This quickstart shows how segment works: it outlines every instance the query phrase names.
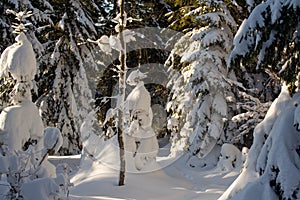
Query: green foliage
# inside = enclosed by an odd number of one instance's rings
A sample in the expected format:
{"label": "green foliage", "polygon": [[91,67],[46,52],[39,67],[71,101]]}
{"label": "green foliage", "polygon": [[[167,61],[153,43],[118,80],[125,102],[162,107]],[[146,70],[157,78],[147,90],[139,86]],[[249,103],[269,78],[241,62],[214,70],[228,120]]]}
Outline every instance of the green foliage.
{"label": "green foliage", "polygon": [[172,30],[182,31],[186,29],[195,27],[199,26],[203,26],[203,24],[199,23],[195,20],[196,15],[186,15],[197,8],[201,8],[202,12],[206,9],[205,7],[205,3],[200,3],[200,2],[196,0],[192,1],[182,2],[184,1],[166,1],[172,5],[172,11],[166,14],[166,18],[167,16],[170,23],[169,28],[174,29]]}
{"label": "green foliage", "polygon": [[199,0],[165,0],[166,3],[170,5],[173,9],[177,9],[187,6],[199,7],[198,6],[200,2]]}
{"label": "green foliage", "polygon": [[[298,85],[295,85],[299,71],[299,66],[300,62],[299,55],[300,46],[299,48],[300,38],[299,31],[300,9],[299,7],[293,9],[293,6],[281,4],[280,10],[274,10],[278,7],[271,7],[271,1],[267,1],[264,5],[268,6],[261,12],[256,14],[256,16],[252,15],[250,17],[246,22],[246,26],[240,39],[238,46],[243,43],[243,45],[247,44],[248,48],[244,56],[239,50],[233,52],[231,59],[232,66],[239,68],[241,64],[249,69],[253,71],[258,70],[266,70],[278,77],[283,81],[286,81],[289,86],[289,89],[293,94]],[[254,24],[256,20],[262,20],[258,17],[263,17],[263,26],[256,24],[255,28],[248,24]],[[277,19],[275,13],[279,13]],[[258,11],[255,8],[254,11]]]}
{"label": "green foliage", "polygon": [[[246,0],[240,0],[233,2],[232,0],[214,1],[195,0],[179,1],[168,0],[166,1],[171,7],[172,11],[166,14],[166,18],[167,17],[170,24],[169,28],[179,31],[183,31],[187,29],[192,28],[201,27],[209,25],[208,23],[194,19],[200,14],[202,14],[214,12],[221,11],[221,8],[217,6],[223,1],[226,5],[226,6],[230,13],[238,24],[241,24],[243,20],[249,13],[247,10]],[[193,14],[188,14],[193,10],[194,10]]]}

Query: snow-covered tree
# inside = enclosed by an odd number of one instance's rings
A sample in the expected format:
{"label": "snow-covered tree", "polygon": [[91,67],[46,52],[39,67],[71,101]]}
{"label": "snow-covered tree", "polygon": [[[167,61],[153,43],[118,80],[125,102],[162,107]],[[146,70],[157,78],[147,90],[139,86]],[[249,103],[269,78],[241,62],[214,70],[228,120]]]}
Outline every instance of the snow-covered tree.
{"label": "snow-covered tree", "polygon": [[[31,11],[18,13],[12,12],[19,19],[19,24],[13,25],[14,31],[17,35],[15,43],[5,49],[1,55],[0,64],[0,71],[2,76],[11,76],[16,82],[11,94],[13,106],[5,107],[0,115],[0,157],[1,163],[0,167],[1,181],[6,186],[0,192],[1,199],[33,199],[41,197],[48,199],[61,196],[59,184],[55,182],[52,178],[56,177],[55,167],[46,159],[51,150],[57,151],[62,143],[59,130],[54,132],[46,130],[44,138],[44,126],[37,107],[32,101],[31,94],[32,82],[37,70],[35,53],[32,46],[24,32],[26,32],[26,24],[23,24],[22,18],[30,17]],[[32,183],[36,183],[35,192],[30,187]],[[65,182],[60,184],[65,185]]]}
{"label": "snow-covered tree", "polygon": [[151,99],[150,94],[147,90],[144,85],[143,79],[146,78],[146,75],[137,69],[131,72],[127,79],[127,84],[135,87],[128,95],[126,99],[125,106],[125,113],[127,117],[127,125],[124,136],[126,154],[128,154],[126,161],[130,167],[134,163],[135,169],[139,170],[143,170],[145,169],[149,170],[154,168],[157,154],[158,150],[158,144],[157,140],[156,135],[152,127],[153,114],[151,106]]}
{"label": "snow-covered tree", "polygon": [[[33,95],[33,100],[39,99],[37,103],[41,109],[45,125],[51,125],[56,126],[63,131],[64,139],[64,148],[60,151],[67,154],[79,152],[81,147],[79,139],[78,131],[84,117],[90,110],[89,102],[92,98],[91,92],[88,86],[88,80],[86,76],[86,70],[84,67],[89,66],[91,71],[95,71],[94,51],[92,45],[83,42],[88,38],[93,38],[97,33],[93,20],[98,20],[97,16],[98,7],[94,1],[81,2],[77,1],[60,2],[52,1],[5,1],[3,4],[3,21],[2,25],[6,28],[2,31],[7,35],[13,31],[7,24],[11,24],[14,20],[11,14],[5,13],[7,8],[12,10],[27,9],[32,11],[32,15],[28,18],[24,19],[25,24],[29,22],[33,25],[29,27],[27,35],[37,55],[38,75],[36,80],[38,87],[37,93]],[[12,88],[13,83],[10,78],[2,79],[1,87],[3,98],[3,106],[10,99],[6,95]]]}
{"label": "snow-covered tree", "polygon": [[[0,2],[1,6],[0,12],[1,12],[0,18],[1,34],[1,43],[0,48],[1,52],[9,45],[11,45],[14,41],[14,34],[12,34],[14,30],[11,24],[15,24],[21,22],[24,24],[22,26],[24,29],[26,24],[30,23],[31,25],[25,27],[28,29],[27,34],[28,40],[31,42],[35,52],[40,55],[43,50],[43,47],[37,38],[38,38],[41,29],[45,28],[46,25],[52,24],[52,20],[50,18],[48,14],[52,8],[48,2],[49,1],[40,1],[40,0],[32,2],[30,1],[7,1],[5,0]],[[1,93],[0,98],[1,103],[0,108],[9,105],[10,99],[8,95],[14,86],[14,82],[12,77],[2,77],[0,89]],[[13,14],[15,10],[25,10],[25,9],[29,10],[33,13],[28,17],[21,16],[25,13],[20,13],[17,17]],[[40,29],[38,27],[44,27]]]}
{"label": "snow-covered tree", "polygon": [[299,54],[299,10],[300,5],[298,1],[276,1],[268,0],[257,5],[250,14],[249,18],[244,21],[237,34],[234,41],[235,47],[231,54],[231,64],[235,64],[235,67],[247,68],[252,67],[256,69],[263,69],[276,78],[280,77],[288,83],[289,88],[283,87],[280,95],[273,103],[267,113],[263,121],[256,126],[253,133],[254,141],[251,147],[242,173],[227,190],[220,199],[264,199],[299,199],[299,146],[300,146],[298,134],[298,108],[299,94],[297,93],[291,98],[289,93],[300,87],[294,83],[298,80]]}
{"label": "snow-covered tree", "polygon": [[87,38],[95,38],[97,34],[94,20],[97,16],[94,15],[98,8],[94,1],[83,1],[71,0],[62,2],[58,1],[51,2],[51,6],[55,12],[51,15],[53,22],[51,29],[46,29],[46,33],[44,36],[45,47],[46,51],[42,55],[41,60],[40,71],[37,82],[39,89],[39,97],[38,102],[43,118],[45,124],[57,127],[62,131],[64,142],[60,154],[72,154],[79,153],[81,149],[81,144],[79,130],[84,118],[91,111],[91,106],[92,94],[88,84],[87,70],[95,70],[97,66],[94,58],[96,52],[93,45],[85,42]]}
{"label": "snow-covered tree", "polygon": [[[240,168],[242,165],[243,164],[242,159],[242,153],[238,148],[231,144],[224,143],[222,146],[218,163],[218,168],[223,171],[229,171],[234,169],[235,168]],[[246,150],[243,150],[247,152],[248,151],[244,148]]]}
{"label": "snow-covered tree", "polygon": [[[233,38],[236,27],[236,23],[226,5],[223,1],[199,1],[198,6],[183,15],[179,21],[183,22],[183,19],[194,23],[190,28],[188,23],[180,23],[181,28],[186,30],[185,35],[178,41],[166,63],[171,69],[180,71],[173,74],[169,83],[171,94],[167,107],[171,115],[168,123],[168,127],[171,132],[172,153],[188,150],[193,156],[203,157],[207,156],[217,144],[227,140],[224,131],[225,121],[231,118],[233,113],[230,107],[236,101],[230,87],[231,82],[227,80],[230,75],[227,71],[226,66],[227,59],[231,50]],[[175,21],[171,26],[179,26]],[[216,157],[219,156],[217,152]]]}
{"label": "snow-covered tree", "polygon": [[254,132],[254,141],[252,147],[251,147],[242,172],[239,176],[220,198],[220,200],[227,199],[299,199],[299,181],[300,177],[299,164],[300,166],[299,153],[299,120],[298,108],[299,100],[299,93],[295,94],[293,98],[290,97],[289,92],[286,86],[284,86],[278,98],[273,103],[267,113],[263,121],[256,126]]}
{"label": "snow-covered tree", "polygon": [[[12,101],[14,106],[5,108],[3,112],[1,112],[1,119],[2,142],[8,147],[9,151],[18,150],[22,150],[26,142],[30,140],[36,140],[39,144],[42,137],[43,125],[36,106],[31,101],[31,95],[32,81],[36,72],[36,60],[31,43],[28,40],[25,33],[21,32],[16,38],[16,43],[6,48],[0,58],[1,74],[6,76],[10,75],[17,81],[11,93]],[[24,120],[24,119],[29,112],[32,119]],[[19,117],[15,117],[19,114]]]}
{"label": "snow-covered tree", "polygon": [[[282,78],[288,83],[291,91],[295,91],[298,86],[294,84],[298,80],[299,64],[299,26],[299,14],[300,6],[298,1],[288,0],[282,0],[278,1],[274,0],[268,0],[257,5],[253,10],[248,18],[241,25],[238,32],[235,37],[234,42],[234,48],[230,57],[230,67],[234,66],[238,68],[242,65],[252,71],[264,69],[268,70],[270,74],[273,74],[277,79]],[[250,1],[252,7],[253,5],[254,1]]]}

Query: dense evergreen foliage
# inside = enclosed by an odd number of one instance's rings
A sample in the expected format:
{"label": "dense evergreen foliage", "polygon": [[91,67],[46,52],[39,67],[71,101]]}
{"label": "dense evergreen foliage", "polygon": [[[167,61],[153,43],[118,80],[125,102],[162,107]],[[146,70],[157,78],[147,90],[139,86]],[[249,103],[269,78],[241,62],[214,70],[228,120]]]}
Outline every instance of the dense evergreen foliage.
{"label": "dense evergreen foliage", "polygon": [[298,3],[294,1],[266,1],[256,6],[248,17],[241,26],[239,32],[236,36],[234,43],[235,47],[230,58],[232,67],[235,66],[239,68],[242,65],[252,71],[264,69],[268,71],[279,80],[281,78],[289,84],[290,90],[293,94],[298,86],[294,84],[298,80],[299,66],[299,29],[300,9]]}
{"label": "dense evergreen foliage", "polygon": [[[163,63],[168,59],[166,66],[179,72],[179,77],[170,76],[170,92],[162,85],[152,83],[145,85],[152,95],[152,104],[160,103],[165,107],[169,97],[170,119],[176,117],[179,123],[176,131],[172,130],[172,145],[176,146],[182,128],[191,129],[183,149],[188,149],[195,155],[201,151],[201,144],[205,139],[203,130],[212,130],[204,124],[215,124],[222,133],[217,134],[217,144],[230,141],[240,147],[245,146],[251,147],[252,141],[252,132],[255,126],[263,117],[270,104],[263,102],[273,101],[279,90],[280,77],[292,84],[297,78],[299,59],[299,33],[299,7],[281,1],[282,8],[275,13],[286,13],[274,15],[275,4],[264,4],[267,9],[260,15],[264,22],[271,29],[265,29],[258,23],[249,24],[255,14],[250,14],[262,1],[229,1],[192,0],[186,1],[125,1],[125,10],[128,15],[141,20],[134,21],[127,26],[128,29],[151,27],[169,28],[185,34],[178,42],[170,57],[170,52],[148,48],[127,52],[127,65],[129,69],[149,63]],[[119,64],[116,58],[107,66],[106,60],[112,59],[101,53],[96,45],[89,43],[87,39],[95,40],[105,34],[116,35],[113,20],[117,13],[117,1],[81,1],[77,0],[59,1],[54,0],[42,1],[20,1],[4,1],[0,1],[1,51],[14,40],[11,25],[15,20],[13,16],[5,11],[9,9],[14,10],[26,9],[34,11],[28,22],[32,24],[26,34],[31,41],[37,56],[39,72],[36,78],[37,91],[32,96],[40,108],[45,125],[53,125],[61,129],[65,142],[61,151],[62,154],[80,153],[81,147],[79,128],[86,115],[92,108],[91,99],[96,98],[95,106],[100,107],[99,120],[103,122],[106,112],[112,105],[110,100],[103,105],[103,97],[112,95],[117,83],[115,66]],[[1,79],[1,108],[9,104],[9,93],[13,84],[12,78]],[[213,107],[208,106],[209,113],[222,113],[218,117],[198,112],[208,98],[212,104],[218,100],[215,110],[222,101],[227,109],[218,112],[212,111]],[[193,92],[189,104],[195,106],[190,110],[182,105],[186,91]],[[241,24],[250,28],[237,36],[232,43],[233,37]],[[222,74],[223,78],[216,79],[216,85],[206,73],[207,69],[211,75]],[[248,43],[248,52],[238,51],[239,45]],[[233,47],[235,45],[229,63],[228,56]],[[149,73],[155,73],[156,68],[149,68]],[[211,55],[211,58],[201,59],[206,55]],[[161,129],[161,134],[166,134],[166,129]],[[199,139],[190,141],[189,136]],[[202,131],[197,131],[200,126]],[[249,16],[248,21],[243,22]],[[265,72],[264,67],[269,68]],[[230,69],[228,73],[226,66]]]}

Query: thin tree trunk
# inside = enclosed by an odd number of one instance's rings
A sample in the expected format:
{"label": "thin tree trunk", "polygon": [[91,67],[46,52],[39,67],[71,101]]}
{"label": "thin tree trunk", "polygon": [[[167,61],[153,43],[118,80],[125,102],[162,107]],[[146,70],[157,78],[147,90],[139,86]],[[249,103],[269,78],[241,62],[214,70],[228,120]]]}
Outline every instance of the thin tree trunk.
{"label": "thin tree trunk", "polygon": [[19,12],[23,11],[23,0],[20,0],[19,3]]}
{"label": "thin tree trunk", "polygon": [[120,186],[124,185],[125,179],[125,151],[123,135],[124,129],[125,120],[124,119],[125,114],[124,113],[125,96],[126,82],[126,44],[125,44],[122,32],[124,29],[125,20],[124,15],[124,0],[120,0],[120,14],[121,22],[119,30],[119,38],[122,46],[122,50],[120,50],[119,61],[120,59],[119,80],[119,93],[120,97],[119,101],[118,120],[119,125],[118,128],[118,141],[120,150],[119,155],[120,153],[120,167],[119,182],[119,186]]}

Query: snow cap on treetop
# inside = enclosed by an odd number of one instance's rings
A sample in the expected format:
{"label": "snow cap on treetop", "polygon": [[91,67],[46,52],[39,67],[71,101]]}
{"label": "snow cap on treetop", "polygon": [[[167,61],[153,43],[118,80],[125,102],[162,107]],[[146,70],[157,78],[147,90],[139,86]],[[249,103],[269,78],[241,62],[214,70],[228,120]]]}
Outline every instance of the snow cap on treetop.
{"label": "snow cap on treetop", "polygon": [[32,45],[23,32],[21,32],[15,39],[16,43],[15,43],[8,47],[4,50],[1,56],[0,63],[0,72],[1,76],[8,76],[8,71],[12,76],[13,78],[19,82],[23,82],[25,81],[29,82],[33,80],[36,73],[37,68],[36,65],[36,60],[34,51]]}
{"label": "snow cap on treetop", "polygon": [[146,73],[142,73],[139,69],[132,71],[128,77],[126,81],[129,85],[135,85],[140,82],[140,80],[145,78],[147,77]]}
{"label": "snow cap on treetop", "polygon": [[24,32],[21,32],[20,34],[15,37],[15,41],[20,42],[26,41],[27,39],[26,34],[25,36]]}

